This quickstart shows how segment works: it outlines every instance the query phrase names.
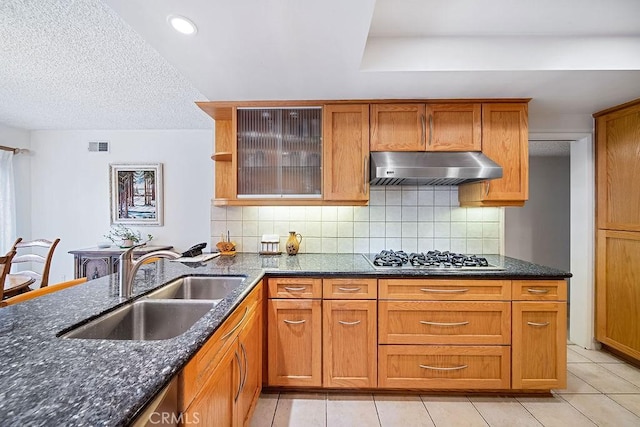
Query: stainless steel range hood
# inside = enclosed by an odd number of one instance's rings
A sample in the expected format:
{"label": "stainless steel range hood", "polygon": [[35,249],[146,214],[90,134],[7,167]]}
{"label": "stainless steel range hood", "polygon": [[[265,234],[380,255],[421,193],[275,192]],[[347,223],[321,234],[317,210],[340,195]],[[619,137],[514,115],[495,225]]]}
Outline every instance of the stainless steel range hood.
{"label": "stainless steel range hood", "polygon": [[498,178],[502,178],[502,167],[480,152],[371,152],[370,185],[456,185],[471,182]]}

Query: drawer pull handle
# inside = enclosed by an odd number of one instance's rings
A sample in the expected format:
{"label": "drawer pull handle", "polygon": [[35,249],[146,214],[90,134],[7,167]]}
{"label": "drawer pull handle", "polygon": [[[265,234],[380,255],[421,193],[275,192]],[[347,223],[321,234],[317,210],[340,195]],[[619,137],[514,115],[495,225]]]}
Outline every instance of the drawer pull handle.
{"label": "drawer pull handle", "polygon": [[338,289],[339,291],[348,292],[356,292],[360,290],[362,288],[360,287],[349,288],[339,287]]}
{"label": "drawer pull handle", "polygon": [[419,364],[419,367],[425,369],[440,371],[451,371],[460,370],[464,369],[468,367],[468,365],[464,365],[453,367],[437,367]]}
{"label": "drawer pull handle", "polygon": [[225,340],[230,336],[238,329],[245,319],[248,313],[249,307],[245,307],[245,311],[242,317],[236,326],[235,326],[226,334],[222,337],[221,336],[221,340]]}
{"label": "drawer pull handle", "polygon": [[529,288],[526,290],[530,293],[535,294],[546,294],[550,291],[547,289],[539,289]]}
{"label": "drawer pull handle", "polygon": [[551,323],[547,322],[542,323],[530,322],[528,321],[527,323],[529,326],[544,327],[549,325]]}
{"label": "drawer pull handle", "polygon": [[423,321],[419,321],[420,323],[425,325],[440,326],[461,326],[468,325],[470,321],[456,322],[451,323],[439,322]]}
{"label": "drawer pull handle", "polygon": [[301,324],[306,322],[306,320],[300,320],[296,321],[284,319],[283,321],[288,324]]}
{"label": "drawer pull handle", "polygon": [[294,291],[292,292],[299,291],[304,291],[306,288],[306,286],[303,286],[299,287],[284,287],[285,290],[290,291]]}
{"label": "drawer pull handle", "polygon": [[469,291],[469,289],[468,288],[458,289],[436,289],[424,288],[420,288],[420,291],[424,292],[433,293],[464,293]]}
{"label": "drawer pull handle", "polygon": [[359,320],[357,321],[350,322],[342,321],[338,321],[340,324],[345,325],[356,325],[362,322]]}

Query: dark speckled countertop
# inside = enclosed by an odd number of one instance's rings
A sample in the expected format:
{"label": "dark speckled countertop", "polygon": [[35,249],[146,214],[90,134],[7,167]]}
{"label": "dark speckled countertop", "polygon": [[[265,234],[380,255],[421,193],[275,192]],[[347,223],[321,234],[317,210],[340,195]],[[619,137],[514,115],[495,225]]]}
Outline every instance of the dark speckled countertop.
{"label": "dark speckled countertop", "polygon": [[3,425],[129,425],[153,398],[182,368],[264,275],[371,276],[442,277],[547,279],[571,277],[566,272],[501,256],[487,256],[489,261],[505,268],[500,271],[472,271],[448,270],[444,272],[398,270],[394,269],[376,270],[359,254],[300,254],[296,256],[260,256],[256,254],[238,254],[232,258],[220,257],[199,266],[191,266],[164,260],[143,266],[135,277],[134,299],[176,278],[189,275],[247,275],[247,280],[185,333],[172,339],[153,341],[123,341],[68,339],[57,338],[57,333],[124,303],[118,296],[117,275],[111,275],[29,301],[0,309],[0,415]]}

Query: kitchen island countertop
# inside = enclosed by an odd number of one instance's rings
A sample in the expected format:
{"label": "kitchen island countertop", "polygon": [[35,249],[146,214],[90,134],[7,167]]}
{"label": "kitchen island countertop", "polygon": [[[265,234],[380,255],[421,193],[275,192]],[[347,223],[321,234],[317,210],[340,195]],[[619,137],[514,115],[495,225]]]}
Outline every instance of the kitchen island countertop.
{"label": "kitchen island countertop", "polygon": [[300,254],[296,256],[262,256],[255,254],[238,254],[233,257],[220,257],[206,263],[197,265],[161,260],[141,267],[134,282],[134,298],[138,298],[174,279],[190,275],[245,275],[248,279],[185,333],[175,338],[157,341],[128,341],[65,339],[58,337],[59,333],[79,323],[125,303],[118,296],[117,275],[111,275],[29,301],[0,309],[0,393],[0,420],[11,425],[129,425],[160,390],[178,373],[232,311],[265,275],[335,277],[344,276],[445,277],[525,279],[562,279],[572,276],[567,272],[497,255],[485,255],[491,263],[501,266],[504,270],[476,271],[450,269],[445,271],[421,270],[374,269],[361,254]]}

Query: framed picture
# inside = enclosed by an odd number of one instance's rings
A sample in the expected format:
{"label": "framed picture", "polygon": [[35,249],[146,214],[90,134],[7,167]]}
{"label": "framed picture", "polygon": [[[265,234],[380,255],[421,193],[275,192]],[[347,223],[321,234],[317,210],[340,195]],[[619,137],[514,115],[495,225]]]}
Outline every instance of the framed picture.
{"label": "framed picture", "polygon": [[163,225],[163,182],[162,163],[154,163],[150,164],[110,164],[111,224],[140,225]]}

